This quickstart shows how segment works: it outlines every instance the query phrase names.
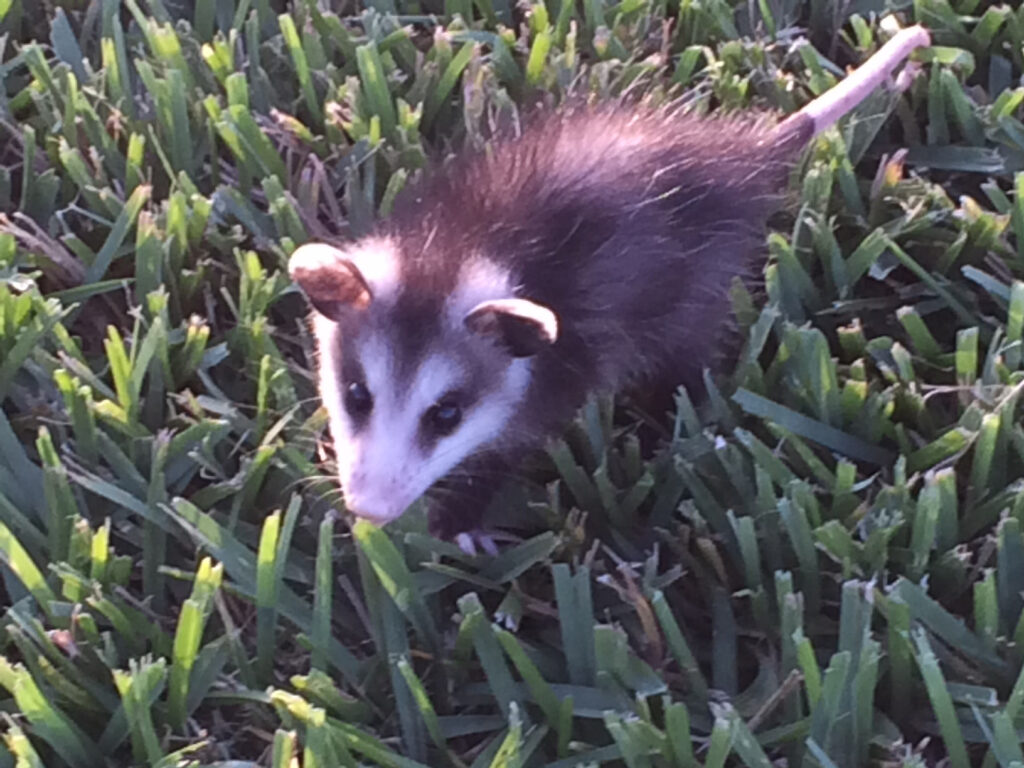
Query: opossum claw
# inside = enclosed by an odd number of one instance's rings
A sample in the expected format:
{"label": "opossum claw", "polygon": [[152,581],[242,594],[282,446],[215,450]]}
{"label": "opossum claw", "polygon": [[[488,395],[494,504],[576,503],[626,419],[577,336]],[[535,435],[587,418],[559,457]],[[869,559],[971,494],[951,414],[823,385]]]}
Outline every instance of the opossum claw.
{"label": "opossum claw", "polygon": [[474,531],[465,531],[458,534],[455,538],[455,542],[464,553],[471,556],[475,556],[478,554],[477,545],[488,555],[495,556],[499,554],[498,546],[491,535],[481,530]]}

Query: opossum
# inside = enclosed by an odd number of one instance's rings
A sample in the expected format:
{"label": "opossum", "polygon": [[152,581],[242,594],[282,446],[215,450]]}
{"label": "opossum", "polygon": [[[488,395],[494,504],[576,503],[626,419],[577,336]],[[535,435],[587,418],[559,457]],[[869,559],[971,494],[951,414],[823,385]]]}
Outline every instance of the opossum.
{"label": "opossum", "polygon": [[352,513],[381,525],[396,518],[430,489],[447,488],[429,509],[430,530],[471,549],[491,485],[487,471],[515,465],[521,455],[565,427],[589,395],[666,381],[692,383],[712,356],[729,316],[728,290],[735,276],[750,272],[763,248],[766,219],[778,204],[790,170],[811,138],[858,104],[916,48],[931,43],[926,29],[914,27],[901,31],[840,84],[786,120],[699,117],[677,110],[619,103],[563,107],[535,117],[515,136],[496,140],[483,151],[461,153],[416,183],[369,236],[344,244],[310,243],[298,247],[290,258],[290,275],[309,299],[319,354],[319,390],[327,410],[345,505]]}

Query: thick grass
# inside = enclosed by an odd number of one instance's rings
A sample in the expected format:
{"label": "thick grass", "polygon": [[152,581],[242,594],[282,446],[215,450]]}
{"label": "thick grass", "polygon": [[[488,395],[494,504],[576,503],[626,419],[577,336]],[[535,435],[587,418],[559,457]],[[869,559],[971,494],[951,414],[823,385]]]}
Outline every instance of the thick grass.
{"label": "thick grass", "polygon": [[[1024,766],[1024,435],[1018,404],[1024,379],[1024,10],[972,0],[547,1],[525,8],[500,0],[334,2],[325,0],[0,0],[0,672],[2,766],[547,766],[711,767]],[[735,368],[715,378],[702,404],[681,395],[662,450],[641,452],[629,414],[595,402],[550,453],[549,485],[511,482],[492,511],[523,537],[496,557],[472,557],[427,537],[419,514],[383,531],[337,517],[302,302],[283,271],[290,250],[313,236],[364,231],[433,150],[486,139],[488,122],[540,97],[555,103],[573,81],[600,96],[636,87],[667,97],[690,90],[696,109],[796,109],[879,46],[892,22],[927,24],[935,36],[913,88],[898,97],[879,94],[812,147],[794,180],[791,204],[766,241],[765,295],[733,291],[744,344]]]}

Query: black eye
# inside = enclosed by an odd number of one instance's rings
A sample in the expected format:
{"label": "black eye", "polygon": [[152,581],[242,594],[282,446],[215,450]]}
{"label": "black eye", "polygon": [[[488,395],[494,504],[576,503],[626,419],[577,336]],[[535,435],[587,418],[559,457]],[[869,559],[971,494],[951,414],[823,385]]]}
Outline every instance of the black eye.
{"label": "black eye", "polygon": [[352,382],[347,386],[344,396],[344,404],[347,411],[354,416],[367,414],[371,410],[373,402],[371,394],[365,385],[360,382]]}
{"label": "black eye", "polygon": [[461,409],[457,404],[446,401],[442,401],[430,408],[426,414],[429,426],[438,434],[443,435],[450,434],[458,425],[462,418],[462,413]]}

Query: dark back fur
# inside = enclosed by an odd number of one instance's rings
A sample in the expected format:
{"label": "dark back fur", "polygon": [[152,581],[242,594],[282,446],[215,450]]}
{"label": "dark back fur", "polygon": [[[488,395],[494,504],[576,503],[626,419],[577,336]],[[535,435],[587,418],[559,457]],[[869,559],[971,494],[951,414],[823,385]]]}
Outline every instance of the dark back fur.
{"label": "dark back fur", "polygon": [[380,227],[401,244],[403,283],[415,297],[419,312],[429,314],[452,288],[462,261],[478,254],[508,266],[516,277],[519,295],[550,306],[560,318],[560,337],[553,347],[536,357],[530,395],[523,413],[525,433],[558,428],[591,392],[661,379],[692,385],[712,358],[730,315],[728,292],[733,277],[751,275],[764,257],[764,221],[779,204],[790,168],[811,133],[808,125],[777,134],[772,120],[703,118],[672,110],[636,106],[571,107],[528,119],[521,135],[497,140],[484,151],[461,155],[429,174],[401,197],[393,216]]}

